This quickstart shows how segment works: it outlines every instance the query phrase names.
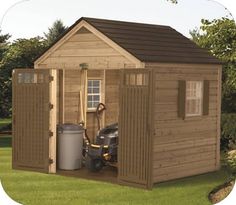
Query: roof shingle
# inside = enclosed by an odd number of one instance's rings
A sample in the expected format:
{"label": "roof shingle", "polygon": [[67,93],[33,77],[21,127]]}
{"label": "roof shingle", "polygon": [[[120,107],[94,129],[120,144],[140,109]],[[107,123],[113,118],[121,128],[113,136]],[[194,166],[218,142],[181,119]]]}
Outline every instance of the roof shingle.
{"label": "roof shingle", "polygon": [[199,47],[195,43],[172,28],[168,26],[138,23],[118,21],[92,18],[82,17],[71,26],[54,44],[57,42],[81,21],[84,20],[94,27],[117,44],[124,49],[137,58],[143,62],[155,62],[178,63],[197,63],[218,64],[222,64],[217,58],[213,56],[206,50]]}
{"label": "roof shingle", "polygon": [[206,50],[201,48],[189,39],[184,36],[172,28],[168,26],[157,25],[138,23],[126,22],[109,20],[89,18],[82,18],[113,41],[143,62],[163,62],[186,63],[206,63],[219,64],[221,63],[218,59],[213,56]]}

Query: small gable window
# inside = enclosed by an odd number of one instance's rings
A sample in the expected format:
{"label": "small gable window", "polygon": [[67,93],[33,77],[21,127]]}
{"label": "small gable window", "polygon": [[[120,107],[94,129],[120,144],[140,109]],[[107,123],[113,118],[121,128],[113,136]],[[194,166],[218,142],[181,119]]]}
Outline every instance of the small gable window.
{"label": "small gable window", "polygon": [[101,80],[91,79],[89,79],[88,82],[87,99],[87,108],[88,110],[92,110],[96,109],[97,105],[101,102]]}

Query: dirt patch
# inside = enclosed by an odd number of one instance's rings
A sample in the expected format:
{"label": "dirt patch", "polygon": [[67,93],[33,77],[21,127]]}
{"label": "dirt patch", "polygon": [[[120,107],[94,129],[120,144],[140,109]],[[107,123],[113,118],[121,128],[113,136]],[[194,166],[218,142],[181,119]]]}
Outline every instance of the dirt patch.
{"label": "dirt patch", "polygon": [[232,190],[234,185],[234,181],[229,181],[231,182],[226,182],[226,183],[217,187],[212,191],[210,192],[209,196],[209,200],[214,204],[215,204],[221,201],[227,197]]}

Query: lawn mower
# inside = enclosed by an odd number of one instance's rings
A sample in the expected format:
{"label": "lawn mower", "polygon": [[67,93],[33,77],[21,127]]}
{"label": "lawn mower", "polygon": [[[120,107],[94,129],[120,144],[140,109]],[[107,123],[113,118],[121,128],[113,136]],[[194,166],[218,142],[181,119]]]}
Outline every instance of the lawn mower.
{"label": "lawn mower", "polygon": [[107,126],[102,129],[100,129],[100,118],[101,114],[106,108],[104,104],[103,103],[99,103],[96,110],[96,114],[98,126],[98,131],[97,135],[95,139],[95,143],[91,143],[91,142],[87,134],[86,129],[85,132],[84,155],[85,159],[85,165],[89,170],[93,172],[97,172],[101,170],[104,166],[116,166],[117,162],[118,137],[118,123],[115,123]]}

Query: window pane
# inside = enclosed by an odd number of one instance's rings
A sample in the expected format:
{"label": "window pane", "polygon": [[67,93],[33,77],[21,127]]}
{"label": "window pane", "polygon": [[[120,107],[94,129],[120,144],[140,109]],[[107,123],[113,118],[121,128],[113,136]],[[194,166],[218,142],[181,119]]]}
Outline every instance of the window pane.
{"label": "window pane", "polygon": [[197,106],[196,100],[191,100],[191,112],[192,114],[196,114],[196,108],[197,110],[196,106]]}
{"label": "window pane", "polygon": [[148,85],[148,75],[147,74],[143,74],[143,85]]}
{"label": "window pane", "polygon": [[92,81],[90,80],[88,80],[88,87],[91,87],[92,85]]}
{"label": "window pane", "polygon": [[130,74],[130,85],[135,85],[136,75],[134,74]]}
{"label": "window pane", "polygon": [[93,102],[93,107],[96,108],[99,103],[100,102]]}
{"label": "window pane", "polygon": [[93,97],[93,101],[99,101],[100,100],[100,96],[98,95],[94,95]]}
{"label": "window pane", "polygon": [[129,83],[130,79],[129,81],[130,77],[129,74],[126,74],[125,77],[125,84],[128,85],[129,85]]}
{"label": "window pane", "polygon": [[18,83],[23,83],[23,74],[22,73],[18,73]]}
{"label": "window pane", "polygon": [[25,73],[23,74],[24,78],[24,83],[31,83],[31,74],[29,73]]}
{"label": "window pane", "polygon": [[92,108],[92,104],[94,104],[92,102],[88,102],[87,105],[88,108]]}
{"label": "window pane", "polygon": [[203,85],[202,81],[187,81],[186,86],[186,114],[187,116],[196,115],[201,115],[202,109],[202,102],[203,88],[202,90]]}
{"label": "window pane", "polygon": [[137,74],[136,79],[137,80],[136,85],[143,85],[143,74]]}
{"label": "window pane", "polygon": [[92,92],[92,88],[88,88],[88,93],[91,94]]}
{"label": "window pane", "polygon": [[93,88],[93,93],[97,93],[95,94],[99,93],[99,88]]}
{"label": "window pane", "polygon": [[95,87],[99,87],[99,83],[100,84],[98,80],[94,80],[93,83],[94,88]]}
{"label": "window pane", "polygon": [[44,81],[44,75],[42,74],[38,74],[38,83],[43,83]]}
{"label": "window pane", "polygon": [[91,101],[92,101],[92,96],[90,95],[88,95],[88,99],[86,100]]}

